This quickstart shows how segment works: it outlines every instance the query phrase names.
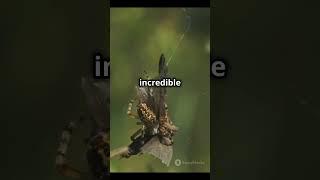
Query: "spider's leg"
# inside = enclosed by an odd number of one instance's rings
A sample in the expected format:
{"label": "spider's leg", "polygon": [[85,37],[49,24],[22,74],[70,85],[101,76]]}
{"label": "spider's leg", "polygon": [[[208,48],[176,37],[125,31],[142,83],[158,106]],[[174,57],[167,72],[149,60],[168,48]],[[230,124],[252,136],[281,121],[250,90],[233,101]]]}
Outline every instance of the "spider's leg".
{"label": "spider's leg", "polygon": [[139,119],[139,118],[138,114],[133,112],[132,109],[134,101],[134,99],[131,99],[128,105],[127,114],[129,117],[135,119]]}
{"label": "spider's leg", "polygon": [[145,129],[146,129],[144,125],[143,124],[141,130],[142,130],[141,134],[143,138],[145,135]]}
{"label": "spider's leg", "polygon": [[142,129],[141,128],[135,132],[130,138],[132,141],[135,141],[136,139],[140,134],[141,132],[142,134]]}
{"label": "spider's leg", "polygon": [[66,157],[68,147],[70,143],[71,139],[72,131],[74,128],[76,123],[73,121],[71,121],[68,125],[63,131],[61,138],[61,139],[57,152],[56,160],[55,164],[57,169],[62,175],[75,178],[79,178],[81,174],[81,172],[75,169],[68,165]]}

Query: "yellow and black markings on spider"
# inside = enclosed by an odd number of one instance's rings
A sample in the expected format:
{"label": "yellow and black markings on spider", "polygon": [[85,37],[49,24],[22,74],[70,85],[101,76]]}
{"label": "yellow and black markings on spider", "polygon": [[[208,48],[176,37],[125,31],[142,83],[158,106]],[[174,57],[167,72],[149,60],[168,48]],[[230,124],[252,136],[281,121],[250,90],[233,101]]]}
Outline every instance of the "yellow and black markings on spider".
{"label": "yellow and black markings on spider", "polygon": [[165,115],[160,117],[159,120],[159,134],[162,138],[162,143],[166,145],[171,145],[173,144],[173,140],[172,137],[178,129],[173,123],[170,118],[168,113],[168,109],[166,104],[165,103],[166,108],[165,109]]}
{"label": "yellow and black markings on spider", "polygon": [[[146,103],[138,103],[137,106],[137,114],[135,114],[132,112],[132,108],[134,101],[135,100],[131,100],[129,104],[127,113],[129,117],[133,118],[138,119],[141,121],[136,124],[141,125],[142,125],[142,128],[137,131],[130,137],[133,142],[140,134],[144,135],[145,131],[148,130],[153,130],[153,129],[157,122],[156,116],[154,112],[148,107]],[[152,134],[152,132],[149,133]]]}

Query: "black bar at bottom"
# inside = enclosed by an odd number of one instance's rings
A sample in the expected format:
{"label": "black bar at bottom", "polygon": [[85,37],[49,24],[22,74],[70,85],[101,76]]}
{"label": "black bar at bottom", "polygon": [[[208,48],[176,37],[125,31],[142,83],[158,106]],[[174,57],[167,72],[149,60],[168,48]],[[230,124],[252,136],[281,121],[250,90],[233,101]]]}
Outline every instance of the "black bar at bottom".
{"label": "black bar at bottom", "polygon": [[188,178],[194,179],[192,178],[199,180],[209,180],[210,178],[210,173],[111,173],[110,178],[119,178],[130,179],[134,179],[145,180],[143,179],[150,180],[154,180],[159,179],[163,180],[168,179],[175,179],[173,178],[180,179],[190,179]]}
{"label": "black bar at bottom", "polygon": [[110,0],[110,7],[210,7],[210,0]]}

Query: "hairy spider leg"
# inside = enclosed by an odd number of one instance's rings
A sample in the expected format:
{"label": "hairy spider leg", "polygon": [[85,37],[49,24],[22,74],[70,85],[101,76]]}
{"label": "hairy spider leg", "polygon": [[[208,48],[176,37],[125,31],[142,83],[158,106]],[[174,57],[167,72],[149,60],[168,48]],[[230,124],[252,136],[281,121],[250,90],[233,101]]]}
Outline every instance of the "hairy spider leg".
{"label": "hairy spider leg", "polygon": [[[132,99],[131,99],[128,104],[127,113],[128,117],[133,119],[137,119],[139,120],[140,118],[138,114],[136,113],[138,112],[133,112],[133,105],[136,100],[137,102],[137,97],[136,97]],[[139,125],[143,125],[144,124],[140,121],[139,121],[135,124]]]}
{"label": "hairy spider leg", "polygon": [[[136,95],[134,98],[130,100],[128,105],[127,114],[130,118],[136,119],[140,119],[139,115],[136,113],[134,113],[132,109],[134,102],[138,100]],[[142,127],[135,132],[132,136],[130,136],[131,141],[135,141],[140,135],[143,136],[144,134],[144,126],[142,122],[140,121],[139,121],[135,124],[140,125],[142,125]]]}
{"label": "hairy spider leg", "polygon": [[60,173],[64,176],[75,178],[80,178],[81,172],[72,167],[67,163],[67,159],[66,156],[68,147],[70,143],[71,139],[72,132],[76,125],[76,122],[72,121],[64,128],[64,129],[62,133],[61,138],[57,152],[56,160],[55,164],[58,171]]}
{"label": "hairy spider leg", "polygon": [[131,141],[135,141],[140,135],[141,134],[143,129],[142,128],[138,129],[132,136],[130,136]]}
{"label": "hairy spider leg", "polygon": [[130,118],[136,119],[140,119],[139,118],[138,114],[133,112],[132,110],[133,104],[134,103],[136,98],[135,99],[131,99],[128,105],[127,114]]}

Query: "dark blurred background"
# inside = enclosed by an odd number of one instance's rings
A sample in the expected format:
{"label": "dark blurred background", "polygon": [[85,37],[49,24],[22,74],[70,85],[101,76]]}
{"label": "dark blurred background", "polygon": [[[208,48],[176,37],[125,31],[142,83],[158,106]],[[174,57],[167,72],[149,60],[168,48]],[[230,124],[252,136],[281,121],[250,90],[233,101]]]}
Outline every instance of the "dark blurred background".
{"label": "dark blurred background", "polygon": [[242,1],[230,0],[216,0],[213,12],[214,48],[214,54],[225,58],[231,66],[231,72],[226,80],[211,80],[212,97],[211,102],[213,127],[211,131],[213,138],[213,147],[214,151],[213,158],[216,174],[215,179],[231,180],[286,179],[317,179],[319,166],[319,135],[320,105],[319,67],[320,63],[319,44],[319,5],[310,1],[290,1],[286,0],[278,1],[273,0],[265,1],[246,0]]}
{"label": "dark blurred background", "polygon": [[[80,86],[80,75],[86,75],[90,69],[89,62],[94,51],[99,50],[107,57],[109,43],[108,34],[108,10],[106,1],[101,0],[87,1],[48,1],[33,0],[29,1],[13,1],[3,2],[1,6],[1,15],[4,19],[1,23],[1,57],[1,72],[4,72],[1,89],[1,100],[3,104],[1,114],[5,135],[2,144],[5,150],[5,157],[2,161],[6,169],[0,178],[9,180],[26,179],[45,180],[70,179],[61,177],[56,171],[54,165],[57,148],[63,128],[72,119],[79,118],[83,105]],[[84,125],[74,131],[74,138],[68,155],[71,164],[83,171],[88,171],[85,156],[86,147],[84,141],[89,130]]]}
{"label": "dark blurred background", "polygon": [[[267,179],[317,179],[319,166],[318,124],[319,118],[319,82],[318,78],[319,54],[319,39],[318,10],[319,4],[311,1],[292,1],[216,0],[216,6],[214,10],[214,54],[225,57],[231,65],[231,75],[225,80],[211,80],[212,135],[213,161],[216,173],[215,179],[227,180],[242,179],[248,180]],[[2,127],[3,173],[1,178],[11,180],[30,178],[31,179],[65,179],[56,174],[54,167],[54,158],[61,130],[69,118],[79,118],[80,72],[85,72],[88,55],[97,48],[106,49],[109,41],[105,32],[107,19],[105,1],[100,0],[88,1],[32,1],[8,1],[2,2],[0,14],[1,22],[0,34],[1,38],[1,115]],[[78,161],[77,165],[84,167],[81,151],[76,149],[72,159]],[[78,147],[83,142],[79,138]]]}

